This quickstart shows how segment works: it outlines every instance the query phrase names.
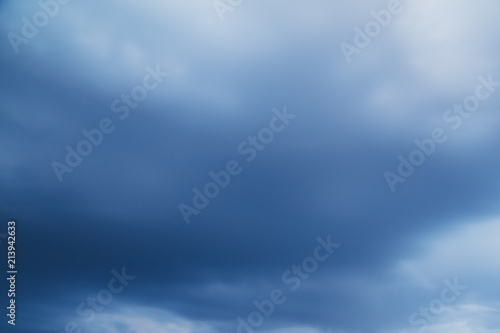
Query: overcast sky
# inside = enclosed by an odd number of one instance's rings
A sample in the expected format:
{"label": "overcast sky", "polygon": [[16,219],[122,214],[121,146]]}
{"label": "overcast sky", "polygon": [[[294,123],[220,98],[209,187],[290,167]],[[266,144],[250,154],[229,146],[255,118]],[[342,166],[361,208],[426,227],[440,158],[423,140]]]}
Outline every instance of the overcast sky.
{"label": "overcast sky", "polygon": [[[2,0],[0,6],[0,232],[7,232],[7,222],[15,219],[17,253],[16,328],[6,322],[7,282],[2,282],[0,331],[52,333],[253,333],[500,333],[500,245],[500,152],[499,2],[492,0],[314,1],[298,0],[254,1],[173,0],[29,1]],[[7,261],[7,240],[0,237],[2,251]]]}

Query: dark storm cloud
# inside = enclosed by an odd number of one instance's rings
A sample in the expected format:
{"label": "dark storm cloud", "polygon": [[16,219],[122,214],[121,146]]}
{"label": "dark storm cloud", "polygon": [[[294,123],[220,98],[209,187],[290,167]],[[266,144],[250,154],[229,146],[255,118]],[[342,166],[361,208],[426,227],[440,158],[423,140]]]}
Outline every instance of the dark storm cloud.
{"label": "dark storm cloud", "polygon": [[[469,45],[481,28],[463,34],[452,16],[437,9],[455,4],[443,0],[435,8],[427,1],[403,14],[348,66],[337,44],[354,36],[353,27],[369,20],[370,11],[385,8],[385,2],[340,5],[319,1],[309,5],[299,1],[269,5],[244,3],[221,23],[209,2],[171,4],[149,1],[142,3],[109,1],[98,4],[70,2],[16,54],[5,37],[1,51],[2,91],[0,120],[2,160],[0,217],[20,221],[19,250],[23,272],[19,300],[27,307],[19,310],[19,330],[62,331],[67,320],[83,321],[75,312],[77,305],[106,286],[112,269],[124,267],[137,278],[84,330],[96,332],[130,332],[147,321],[151,332],[184,328],[199,332],[236,331],[236,318],[255,311],[252,301],[266,299],[273,288],[289,288],[282,282],[282,273],[311,254],[317,237],[331,237],[343,247],[281,305],[261,329],[267,330],[292,329],[336,329],[341,332],[409,330],[408,316],[439,294],[441,280],[460,273],[479,296],[471,304],[492,304],[491,289],[480,286],[479,277],[444,261],[438,274],[428,273],[433,264],[424,250],[434,237],[445,239],[439,232],[495,217],[498,161],[495,147],[498,95],[487,100],[461,131],[449,132],[451,138],[393,194],[383,178],[383,171],[397,169],[399,155],[409,154],[415,147],[413,139],[427,137],[432,129],[442,125],[442,112],[473,92],[478,76],[493,73],[495,50],[488,43],[495,37]],[[191,204],[193,191],[210,181],[209,171],[220,172],[230,160],[240,160],[243,170],[187,227],[177,206],[182,202]],[[65,162],[67,144],[74,148],[84,137],[80,131],[95,129],[103,118],[111,119],[115,128],[60,184],[51,166],[52,161]],[[123,121],[110,108],[113,101],[143,82],[147,67],[159,65],[171,74]],[[298,117],[249,163],[237,150],[240,143],[269,125],[273,108],[284,108]],[[2,2],[2,34],[21,30],[21,16],[31,17],[40,7],[21,3]],[[466,40],[452,45],[443,42],[440,55],[472,49],[453,61],[438,56],[427,63],[425,55],[438,53],[425,40],[435,21],[446,23],[440,34]],[[452,11],[468,24],[480,21],[484,10],[466,14],[470,6],[461,1]],[[432,17],[419,35],[410,28],[424,13]],[[403,266],[427,273],[432,289]],[[456,71],[472,61],[476,68]],[[489,16],[484,20],[494,28],[496,20]]]}

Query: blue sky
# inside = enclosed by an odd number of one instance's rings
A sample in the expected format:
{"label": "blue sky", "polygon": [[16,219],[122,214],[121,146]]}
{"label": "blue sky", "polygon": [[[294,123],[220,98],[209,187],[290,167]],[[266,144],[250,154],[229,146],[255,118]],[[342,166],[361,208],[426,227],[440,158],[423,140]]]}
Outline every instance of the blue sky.
{"label": "blue sky", "polygon": [[[0,331],[34,332],[159,333],[285,333],[500,333],[500,296],[498,289],[500,247],[496,238],[500,231],[499,189],[500,77],[498,70],[499,4],[493,0],[347,1],[220,1],[156,1],[22,1],[0,0],[0,83],[0,232],[6,232],[9,219],[17,221],[17,313],[15,329],[3,318]],[[347,57],[341,46],[343,42],[359,50]],[[273,292],[275,301],[269,317],[264,313]],[[437,143],[432,133],[438,129],[447,139]],[[323,247],[318,239],[338,244],[336,248]],[[386,172],[399,179],[390,186]],[[406,162],[408,177],[400,174]],[[87,299],[98,299],[92,308]],[[364,38],[367,46],[355,45]],[[0,302],[8,306],[5,294]]]}

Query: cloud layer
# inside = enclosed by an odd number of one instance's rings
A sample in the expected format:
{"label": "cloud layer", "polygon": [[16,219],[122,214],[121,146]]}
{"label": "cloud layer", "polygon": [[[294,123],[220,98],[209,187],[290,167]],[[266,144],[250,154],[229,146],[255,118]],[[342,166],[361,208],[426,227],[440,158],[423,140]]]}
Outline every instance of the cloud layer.
{"label": "cloud layer", "polygon": [[[497,70],[498,3],[442,0],[401,1],[402,11],[348,63],[339,45],[343,42],[355,45],[356,31],[374,19],[372,12],[387,10],[390,1],[331,2],[326,0],[257,2],[243,1],[220,19],[211,1],[131,1],[41,2],[59,8],[30,38],[24,36],[45,4],[5,0],[0,3],[0,32],[4,36],[0,56],[2,90],[0,94],[0,188],[0,221],[18,221],[19,290],[17,331],[42,333],[72,331],[107,333],[172,332],[220,333],[238,332],[238,316],[246,319],[274,289],[289,290],[281,275],[314,254],[318,236],[343,245],[305,279],[294,273],[302,283],[259,327],[247,326],[257,332],[356,333],[360,332],[397,333],[423,332],[408,319],[440,297],[446,280],[463,282],[468,289],[426,323],[425,332],[499,333],[498,252],[496,237],[500,231],[498,200],[498,135],[500,98],[497,90],[453,132],[443,120],[443,113],[475,92],[479,75],[500,80]],[[444,128],[449,138],[392,193],[383,175],[385,171],[398,172],[399,156],[407,157],[416,148],[414,140],[428,138],[436,127]],[[217,195],[186,224],[178,207],[182,203],[193,206],[193,197],[221,171],[234,159],[242,169]],[[81,132],[98,129],[104,118],[114,127],[71,172],[64,173],[60,183],[52,162],[67,165],[68,146],[78,153],[79,142],[90,140]],[[112,270],[124,268],[136,278],[103,309],[87,301],[108,286]],[[284,108],[297,117],[265,144],[271,119]],[[137,97],[152,67],[170,73],[143,99]],[[254,146],[256,157],[251,162],[238,150],[242,141]],[[111,107],[117,98],[130,111],[124,120]],[[96,314],[90,323],[76,310],[82,302]],[[9,32],[27,40],[14,47]]]}

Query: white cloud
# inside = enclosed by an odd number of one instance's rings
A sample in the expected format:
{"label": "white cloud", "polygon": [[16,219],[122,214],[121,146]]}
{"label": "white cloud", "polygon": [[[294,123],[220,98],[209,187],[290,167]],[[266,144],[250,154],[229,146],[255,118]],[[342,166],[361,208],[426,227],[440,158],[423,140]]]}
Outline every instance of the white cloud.
{"label": "white cloud", "polygon": [[113,313],[105,313],[99,314],[91,325],[93,331],[105,333],[137,333],[141,332],[156,333],[190,333],[194,332],[201,333],[215,333],[216,331],[208,325],[184,319],[173,314],[167,311],[151,307],[129,306],[122,306],[121,311]]}
{"label": "white cloud", "polygon": [[438,317],[435,322],[431,323],[426,327],[406,328],[393,331],[384,331],[384,333],[500,333],[498,317],[499,317],[500,310],[496,308],[487,307],[475,304],[466,304],[453,307],[448,307],[444,314]]}
{"label": "white cloud", "polygon": [[398,265],[398,269],[403,275],[412,280],[418,285],[424,287],[428,286],[428,279],[440,282],[442,276],[460,276],[470,278],[488,276],[495,276],[500,277],[500,268],[497,261],[500,256],[500,246],[498,246],[498,236],[500,232],[500,219],[493,219],[485,222],[466,224],[454,230],[446,230],[437,235],[433,235],[421,241],[421,247],[425,249],[421,258],[409,260],[402,260]]}
{"label": "white cloud", "polygon": [[482,37],[490,34],[485,25],[480,23],[497,5],[493,2],[483,2],[480,7],[476,3],[460,0],[421,0],[419,1],[407,1],[405,13],[395,25],[399,36],[399,42],[405,51],[407,63],[413,70],[415,75],[420,77],[423,86],[430,86],[435,93],[445,93],[467,92],[469,82],[479,74],[492,72],[496,63],[496,58],[488,50],[489,46]]}
{"label": "white cloud", "polygon": [[[500,303],[492,301],[498,288],[496,286],[500,272],[498,261],[500,254],[500,246],[498,246],[498,235],[500,231],[500,219],[492,219],[486,221],[459,225],[454,223],[454,230],[445,229],[426,237],[418,242],[423,250],[417,258],[405,259],[398,262],[396,266],[395,275],[399,285],[416,290],[429,291],[433,293],[443,288],[442,279],[447,277],[451,282],[456,276],[458,284],[468,286],[456,303],[448,306],[442,315],[437,316],[434,322],[429,322],[426,330],[418,332],[420,327],[413,328],[409,325],[404,329],[393,331],[393,333],[500,333],[499,324]],[[419,304],[424,307],[428,304]]]}

